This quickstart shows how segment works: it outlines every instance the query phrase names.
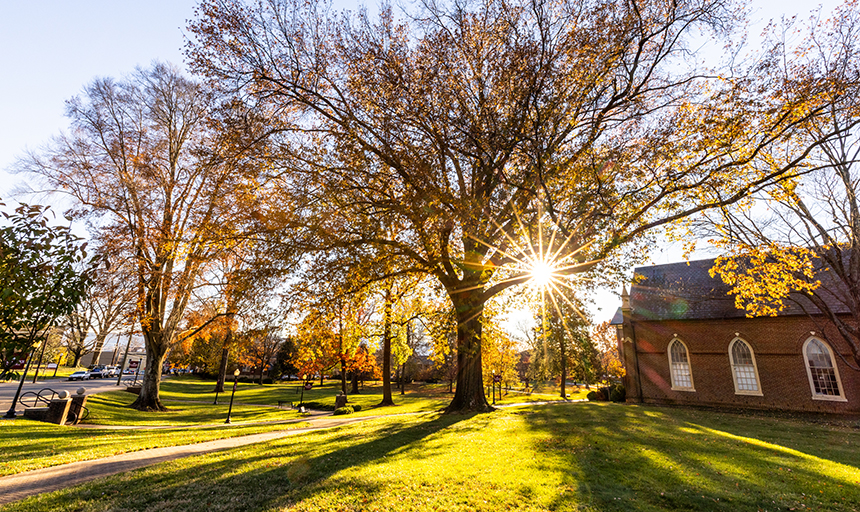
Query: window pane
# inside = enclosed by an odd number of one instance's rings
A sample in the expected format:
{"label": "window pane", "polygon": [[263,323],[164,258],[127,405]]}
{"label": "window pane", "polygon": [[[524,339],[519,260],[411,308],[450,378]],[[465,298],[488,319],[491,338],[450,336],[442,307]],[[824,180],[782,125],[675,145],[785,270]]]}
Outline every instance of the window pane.
{"label": "window pane", "polygon": [[690,369],[686,349],[683,344],[677,341],[673,341],[670,347],[671,369],[671,374],[673,387],[682,388],[692,388],[692,382]]}
{"label": "window pane", "polygon": [[821,395],[838,396],[840,395],[834,367],[828,350],[818,339],[812,339],[807,345],[806,354],[815,393]]}
{"label": "window pane", "polygon": [[732,356],[733,370],[735,374],[735,379],[737,387],[737,391],[758,391],[755,369],[750,348],[743,340],[736,340],[732,347]]}

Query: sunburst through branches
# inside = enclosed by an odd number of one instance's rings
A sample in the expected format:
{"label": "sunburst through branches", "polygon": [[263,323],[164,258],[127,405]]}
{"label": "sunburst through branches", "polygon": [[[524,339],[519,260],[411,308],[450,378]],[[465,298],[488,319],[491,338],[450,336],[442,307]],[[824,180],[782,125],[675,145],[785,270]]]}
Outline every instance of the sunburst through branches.
{"label": "sunburst through branches", "polygon": [[499,244],[491,244],[473,237],[477,241],[503,257],[504,265],[509,271],[508,277],[499,281],[500,285],[524,283],[540,295],[540,307],[543,315],[549,305],[562,318],[562,304],[567,304],[584,322],[589,320],[578,305],[571,298],[582,291],[581,286],[582,282],[591,280],[582,274],[603,260],[588,259],[587,254],[590,243],[579,244],[574,241],[576,228],[572,229],[565,238],[557,228],[547,228],[541,220],[543,216],[538,213],[536,222],[530,224],[524,223],[521,216],[516,214],[516,229],[512,231],[494,221],[495,226],[503,236]]}

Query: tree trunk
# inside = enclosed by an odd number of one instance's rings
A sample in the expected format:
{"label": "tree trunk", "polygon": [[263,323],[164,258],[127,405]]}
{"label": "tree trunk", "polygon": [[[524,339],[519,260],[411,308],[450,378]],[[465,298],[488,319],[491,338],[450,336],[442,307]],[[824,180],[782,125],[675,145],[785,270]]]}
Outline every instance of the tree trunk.
{"label": "tree trunk", "polygon": [[215,389],[212,392],[220,393],[224,393],[224,385],[229,355],[229,347],[227,338],[231,337],[229,330],[222,348],[222,352]]}
{"label": "tree trunk", "polygon": [[168,344],[163,338],[166,334],[162,332],[144,332],[147,357],[146,366],[139,396],[131,405],[132,408],[143,411],[167,411],[166,407],[161,403],[159,394],[160,390],[161,370],[166,355]]}
{"label": "tree trunk", "polygon": [[391,327],[392,303],[391,290],[387,289],[385,294],[384,315],[383,350],[383,366],[382,370],[383,384],[383,398],[380,405],[384,406],[395,405],[393,401],[391,390]]}
{"label": "tree trunk", "polygon": [[560,345],[561,367],[561,381],[560,392],[563,399],[567,399],[566,392],[567,364],[567,354],[565,342],[564,337],[565,333],[560,333]]}
{"label": "tree trunk", "polygon": [[359,383],[358,372],[353,372],[351,376],[351,394],[358,394],[360,393],[359,388]]}
{"label": "tree trunk", "polygon": [[400,372],[400,394],[403,395],[405,394],[404,387],[405,389],[405,363],[401,365]]}
{"label": "tree trunk", "polygon": [[342,394],[347,395],[347,385],[346,372],[347,362],[345,357],[341,356],[341,361],[340,359],[341,367],[341,388]]}
{"label": "tree trunk", "polygon": [[484,389],[482,379],[482,365],[481,344],[483,308],[482,289],[474,289],[456,293],[449,293],[457,313],[458,324],[457,331],[457,383],[454,398],[444,411],[448,413],[461,412],[486,412],[494,410],[489,404],[484,394]]}
{"label": "tree trunk", "polygon": [[74,357],[72,367],[78,367],[82,354],[78,353],[72,352],[72,354]]}
{"label": "tree trunk", "polygon": [[104,343],[106,339],[108,332],[99,332],[96,337],[94,344],[93,352],[92,365],[100,365],[100,359],[103,349]]}

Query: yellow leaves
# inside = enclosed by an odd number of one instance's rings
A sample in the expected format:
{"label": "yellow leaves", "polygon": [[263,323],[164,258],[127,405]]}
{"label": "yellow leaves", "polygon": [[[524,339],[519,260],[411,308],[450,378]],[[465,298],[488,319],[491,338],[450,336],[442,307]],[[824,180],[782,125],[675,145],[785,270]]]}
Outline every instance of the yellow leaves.
{"label": "yellow leaves", "polygon": [[758,246],[742,246],[731,256],[717,258],[709,273],[713,277],[719,275],[723,282],[733,287],[730,293],[735,295],[735,305],[740,309],[744,309],[749,317],[760,316],[775,316],[786,307],[785,301],[792,292],[810,293],[820,286],[820,281],[816,279],[813,264],[816,256],[810,249],[799,247],[782,247],[775,244]]}

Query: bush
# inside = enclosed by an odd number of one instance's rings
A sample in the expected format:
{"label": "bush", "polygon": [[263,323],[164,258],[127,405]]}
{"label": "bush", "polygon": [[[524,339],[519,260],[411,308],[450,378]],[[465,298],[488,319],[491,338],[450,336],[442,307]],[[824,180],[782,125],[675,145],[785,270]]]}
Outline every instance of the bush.
{"label": "bush", "polygon": [[308,409],[318,410],[325,411],[331,411],[335,410],[335,406],[332,404],[326,404],[319,402],[312,401],[308,402],[304,402],[303,405]]}
{"label": "bush", "polygon": [[361,411],[362,408],[361,405],[357,404],[353,404],[352,407],[355,413]]}
{"label": "bush", "polygon": [[273,379],[271,378],[264,378],[262,381],[263,384],[273,384]]}
{"label": "bush", "polygon": [[589,392],[585,397],[590,401],[606,401],[608,398],[606,394],[604,393],[603,389],[597,389],[599,390]]}
{"label": "bush", "polygon": [[610,400],[614,402],[624,402],[626,399],[626,391],[623,385],[619,384],[612,388],[610,395]]}
{"label": "bush", "polygon": [[351,406],[343,406],[345,407],[338,408],[334,410],[333,414],[336,415],[341,415],[350,414],[354,412],[354,408]]}

